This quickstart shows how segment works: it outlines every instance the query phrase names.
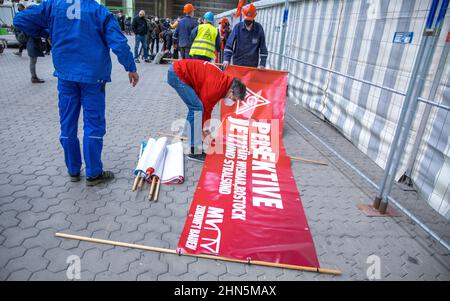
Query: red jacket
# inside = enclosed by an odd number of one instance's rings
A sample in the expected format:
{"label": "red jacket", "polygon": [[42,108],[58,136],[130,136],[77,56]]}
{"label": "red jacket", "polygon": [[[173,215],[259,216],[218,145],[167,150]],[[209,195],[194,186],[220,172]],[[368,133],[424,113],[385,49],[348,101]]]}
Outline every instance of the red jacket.
{"label": "red jacket", "polygon": [[214,107],[222,98],[224,98],[231,85],[233,78],[225,74],[217,67],[213,64],[202,60],[188,59],[175,61],[173,65],[175,72],[181,80],[191,87],[192,87],[201,101],[204,109],[203,116],[203,127],[205,122],[211,118],[211,114]]}

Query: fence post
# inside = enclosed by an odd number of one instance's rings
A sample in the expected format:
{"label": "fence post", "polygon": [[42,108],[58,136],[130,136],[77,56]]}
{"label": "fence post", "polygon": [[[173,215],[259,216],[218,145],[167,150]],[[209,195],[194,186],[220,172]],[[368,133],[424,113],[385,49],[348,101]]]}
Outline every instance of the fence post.
{"label": "fence post", "polygon": [[284,6],[284,10],[282,24],[281,38],[280,45],[278,60],[278,69],[281,70],[282,68],[282,61],[284,53],[286,37],[287,26],[289,10],[289,0],[285,0]]}
{"label": "fence post", "polygon": [[[422,140],[431,111],[433,105],[426,105],[421,121],[420,125],[418,129],[409,160],[408,161],[406,170],[400,181],[412,186],[411,176],[415,165],[415,161],[419,150],[421,140]],[[433,100],[435,99],[439,86],[450,49],[450,30],[447,35],[447,38],[440,58],[436,72],[429,95],[428,99]]]}
{"label": "fence post", "polygon": [[435,30],[431,28],[434,21],[438,1],[433,1],[432,8],[428,17],[427,24],[423,35],[423,39],[417,57],[405,99],[398,125],[396,131],[393,144],[390,151],[388,160],[380,188],[378,197],[374,200],[374,207],[378,209],[383,215],[386,211],[388,203],[388,196],[391,191],[397,169],[408,138],[408,134],[414,117],[419,97],[424,85],[426,76],[428,72],[431,59],[442,25],[449,2],[449,0],[443,0],[437,20]]}
{"label": "fence post", "polygon": [[[407,112],[410,100],[411,100],[410,96],[411,90],[414,86],[414,79],[417,75],[422,57],[427,45],[428,40],[428,36],[424,35],[418,50],[412,72],[407,94],[405,98],[401,112],[399,118],[398,123],[393,140],[393,143],[390,149],[383,176],[380,184],[379,193],[375,199],[373,205],[374,209],[379,209],[382,199],[382,195],[385,189],[386,184],[388,178],[391,173],[392,162],[394,155],[397,150],[395,143],[399,142],[399,138],[401,131],[401,124],[403,121]],[[426,21],[425,31],[431,28],[436,12],[439,0],[433,0],[428,16],[427,23]]]}

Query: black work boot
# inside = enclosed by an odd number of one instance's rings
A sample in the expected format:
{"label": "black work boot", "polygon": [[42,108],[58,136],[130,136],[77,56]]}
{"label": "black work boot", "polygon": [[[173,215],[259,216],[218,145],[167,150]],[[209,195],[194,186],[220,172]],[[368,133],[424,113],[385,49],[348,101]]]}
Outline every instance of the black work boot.
{"label": "black work boot", "polygon": [[32,77],[31,80],[32,83],[36,83],[40,84],[41,83],[45,83],[45,81],[37,77]]}
{"label": "black work boot", "polygon": [[80,173],[79,173],[75,175],[70,175],[69,173],[70,179],[70,181],[73,182],[79,182],[81,180]]}
{"label": "black work boot", "polygon": [[189,155],[187,156],[188,160],[194,161],[197,162],[204,162],[206,157],[206,153],[203,152],[202,149],[193,147],[191,147],[191,151]]}
{"label": "black work boot", "polygon": [[86,180],[86,185],[89,186],[96,186],[96,185],[110,181],[115,178],[113,172],[109,171],[103,171],[102,174],[99,175],[94,177],[87,177]]}

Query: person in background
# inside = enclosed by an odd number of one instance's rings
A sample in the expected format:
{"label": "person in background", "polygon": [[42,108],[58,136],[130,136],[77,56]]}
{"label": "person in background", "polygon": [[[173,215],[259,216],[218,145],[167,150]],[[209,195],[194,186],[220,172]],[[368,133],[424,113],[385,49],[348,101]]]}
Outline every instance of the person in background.
{"label": "person in background", "polygon": [[247,5],[243,9],[243,13],[244,21],[235,25],[227,41],[224,52],[224,69],[230,64],[231,58],[233,59],[233,64],[242,66],[257,67],[261,69],[265,68],[268,53],[265,41],[265,36],[263,28],[260,24],[254,21],[257,13],[256,8],[252,3]]}
{"label": "person in background", "polygon": [[179,57],[179,51],[178,47],[177,42],[174,38],[174,33],[176,29],[178,26],[180,18],[175,19],[170,25],[170,28],[173,32],[172,39],[173,53],[172,55],[173,59],[178,59]]}
{"label": "person in background", "polygon": [[127,35],[131,35],[131,24],[132,22],[131,17],[127,17],[125,20],[125,32]]}
{"label": "person in background", "polygon": [[176,29],[173,36],[174,42],[177,46],[177,47],[180,52],[182,60],[189,58],[190,46],[191,48],[190,39],[190,35],[193,29],[198,26],[198,22],[193,18],[195,9],[193,5],[187,2],[183,9],[185,16],[180,20]]}
{"label": "person in background", "polygon": [[211,12],[206,12],[204,16],[204,23],[193,29],[191,33],[191,37],[192,45],[189,54],[192,58],[208,61],[213,60],[215,55],[215,51],[220,51],[220,37],[219,30],[213,26],[214,20],[214,14]]}
{"label": "person in background", "polygon": [[103,170],[101,156],[103,145],[103,137],[106,132],[105,109],[105,84],[111,81],[111,72],[112,66],[110,54],[110,49],[117,55],[119,63],[123,66],[128,73],[129,82],[134,86],[138,83],[139,78],[127,38],[122,34],[118,23],[111,12],[104,6],[99,4],[94,0],[83,0],[77,10],[71,10],[73,4],[64,0],[47,0],[38,5],[34,5],[19,13],[14,18],[14,26],[31,37],[50,37],[52,44],[52,57],[55,70],[54,75],[58,78],[59,110],[61,132],[60,142],[64,150],[64,155],[70,181],[77,182],[81,180],[80,174],[82,162],[79,140],[77,136],[79,114],[83,106],[84,135],[83,140],[83,155],[86,167],[86,186],[92,186],[112,180],[114,176],[113,172]]}
{"label": "person in background", "polygon": [[[22,32],[16,28],[14,28],[14,32],[17,40],[19,43],[18,51],[13,53],[18,56],[22,56],[22,53],[25,48],[26,48],[27,40],[28,39],[25,33]],[[20,3],[16,5],[19,12],[23,11],[25,8],[25,6],[21,3]]]}
{"label": "person in background", "polygon": [[30,64],[31,82],[34,83],[44,83],[45,81],[39,78],[38,77],[36,71],[36,66],[38,58],[39,57],[43,57],[45,56],[43,51],[45,46],[43,45],[45,45],[42,40],[41,37],[33,37],[29,36],[28,39],[26,46],[29,58],[30,58]]}
{"label": "person in background", "polygon": [[141,44],[143,48],[144,52],[144,60],[149,63],[150,61],[148,57],[148,52],[147,41],[146,36],[148,32],[148,25],[145,16],[145,11],[141,10],[138,15],[134,19],[132,23],[132,28],[135,35],[135,42],[134,57],[135,63],[140,63],[139,56],[139,45]]}
{"label": "person in background", "polygon": [[206,155],[203,151],[203,144],[202,140],[209,136],[210,132],[205,126],[210,119],[214,106],[223,98],[225,98],[227,105],[232,105],[234,101],[240,101],[244,99],[246,94],[246,86],[237,78],[227,75],[212,63],[194,59],[176,61],[169,67],[167,80],[170,86],[174,88],[188,108],[187,123],[189,141],[191,148],[187,159],[199,162],[204,162]]}
{"label": "person in background", "polygon": [[[153,30],[151,36],[151,52],[152,56],[157,55],[155,54],[159,52],[159,43],[160,39],[159,38],[160,34],[163,30],[162,26],[158,17],[156,15],[153,22],[154,23]],[[156,52],[154,52],[154,51],[156,47]]]}
{"label": "person in background", "polygon": [[119,11],[117,15],[117,17],[121,30],[121,31],[125,31],[125,17],[122,12],[123,11]]}
{"label": "person in background", "polygon": [[219,56],[219,62],[222,63],[223,61],[223,54],[227,40],[231,32],[230,25],[228,18],[224,17],[221,19],[220,26],[220,34],[221,42]]}

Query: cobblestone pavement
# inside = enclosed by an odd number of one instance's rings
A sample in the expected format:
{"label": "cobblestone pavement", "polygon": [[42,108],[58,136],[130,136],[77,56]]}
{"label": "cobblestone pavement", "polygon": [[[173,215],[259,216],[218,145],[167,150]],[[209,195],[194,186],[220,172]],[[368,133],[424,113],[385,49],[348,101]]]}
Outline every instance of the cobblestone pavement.
{"label": "cobblestone pavement", "polygon": [[[371,261],[370,255],[380,256],[382,280],[450,280],[450,254],[427,235],[406,216],[395,218],[367,218],[355,207],[358,203],[370,203],[375,191],[360,178],[351,172],[298,125],[293,117],[318,130],[317,134],[326,134],[330,127],[298,106],[289,105],[284,132],[284,140],[288,153],[327,162],[329,166],[310,165],[293,161],[292,166],[298,185],[322,267],[342,269],[343,276],[335,276],[245,265],[162,254],[55,238],[54,232],[64,232],[168,248],[175,248],[185,220],[201,169],[201,164],[186,161],[186,183],[178,186],[162,186],[159,202],[147,202],[144,193],[137,194],[130,191],[132,180],[131,172],[135,165],[140,142],[159,131],[170,132],[170,121],[184,117],[187,111],[176,94],[166,83],[166,65],[139,64],[141,81],[137,88],[132,88],[122,67],[115,62],[113,69],[113,83],[107,85],[107,134],[104,140],[103,166],[116,172],[116,180],[106,185],[88,188],[83,183],[72,183],[67,180],[62,151],[58,141],[59,133],[56,87],[56,79],[51,76],[52,66],[50,57],[39,59],[37,67],[38,73],[47,82],[41,86],[29,84],[28,57],[15,57],[9,48],[0,58],[0,280],[66,280],[67,259],[71,254],[81,257],[81,280],[361,280],[365,280]],[[362,166],[373,164],[341,136],[334,134],[333,143],[352,156]]]}

